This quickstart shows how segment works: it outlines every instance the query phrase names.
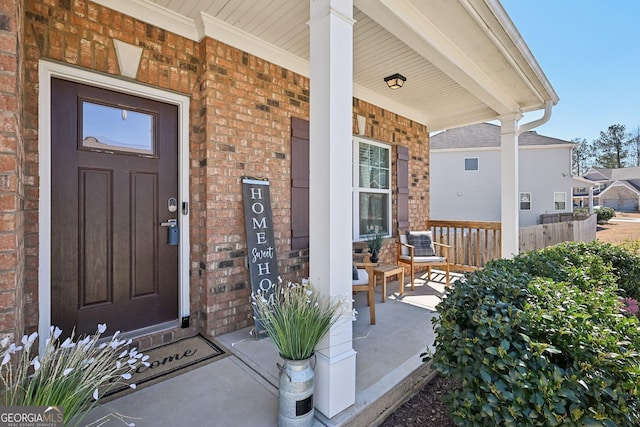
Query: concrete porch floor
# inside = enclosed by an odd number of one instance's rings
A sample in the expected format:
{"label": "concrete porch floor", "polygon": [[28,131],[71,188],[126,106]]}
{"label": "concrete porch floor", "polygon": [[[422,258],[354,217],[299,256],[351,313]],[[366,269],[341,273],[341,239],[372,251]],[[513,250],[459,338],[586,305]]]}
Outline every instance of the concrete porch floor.
{"label": "concrete porch floor", "polygon": [[[275,364],[282,362],[270,338],[253,339],[248,328],[215,338],[231,355],[204,366],[139,390],[97,407],[86,419],[84,425],[120,426],[132,423],[139,427],[186,426],[192,425],[266,427],[277,426],[278,408],[278,369]],[[404,297],[399,295],[397,281],[387,283],[387,301],[381,304],[381,285],[376,288],[376,325],[369,325],[369,314],[364,292],[355,295],[354,306],[358,312],[357,320],[353,324],[353,347],[356,352],[356,403],[329,420],[316,410],[316,426],[364,426],[377,425],[394,409],[428,382],[433,374],[428,365],[422,362],[420,355],[435,339],[431,319],[436,315],[435,308],[444,293],[444,275],[434,270],[431,281],[426,282],[422,273],[416,275],[415,292],[406,283]],[[453,274],[452,281],[462,276]]]}

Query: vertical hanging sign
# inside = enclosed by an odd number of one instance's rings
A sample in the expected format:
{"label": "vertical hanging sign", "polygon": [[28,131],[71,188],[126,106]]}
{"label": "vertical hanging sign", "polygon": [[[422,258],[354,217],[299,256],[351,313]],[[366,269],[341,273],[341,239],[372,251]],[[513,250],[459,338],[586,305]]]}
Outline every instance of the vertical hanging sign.
{"label": "vertical hanging sign", "polygon": [[[267,299],[273,299],[273,287],[278,281],[278,272],[272,216],[269,181],[243,178],[243,194],[245,223],[247,239],[247,251],[252,290],[253,295],[259,291]],[[264,330],[264,326],[256,319],[256,339]]]}

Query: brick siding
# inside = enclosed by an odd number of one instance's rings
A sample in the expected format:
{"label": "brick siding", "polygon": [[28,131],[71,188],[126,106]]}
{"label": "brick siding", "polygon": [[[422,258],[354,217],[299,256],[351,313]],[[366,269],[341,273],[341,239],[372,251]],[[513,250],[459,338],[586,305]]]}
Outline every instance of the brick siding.
{"label": "brick siding", "polygon": [[22,103],[20,96],[23,75],[19,58],[20,35],[22,26],[20,1],[2,1],[0,5],[0,336],[22,336],[25,328],[25,293],[23,285],[25,278],[25,219],[24,204],[25,190],[24,155],[21,111]]}
{"label": "brick siding", "polygon": [[[19,102],[24,101],[22,135],[17,121],[13,134],[0,131],[0,261],[0,300],[6,308],[0,312],[0,331],[21,330],[15,319],[25,300],[25,329],[36,330],[38,320],[37,270],[38,264],[38,108],[37,101],[38,59],[48,59],[117,76],[119,72],[113,39],[143,47],[142,58],[136,81],[187,95],[191,98],[189,139],[191,250],[190,259],[192,328],[141,338],[139,343],[146,348],[199,330],[215,337],[253,324],[242,205],[241,178],[247,177],[269,178],[276,245],[280,275],[286,280],[296,280],[308,274],[308,251],[291,251],[290,220],[290,123],[293,116],[309,119],[309,79],[218,41],[206,38],[199,42],[192,41],[88,1],[63,1],[25,2],[22,51],[25,74],[22,99],[6,99],[5,111],[21,111]],[[354,98],[354,133],[356,113],[367,117],[367,136],[391,144],[407,144],[411,157],[409,163],[410,176],[409,215],[412,224],[426,224],[429,204],[428,135],[426,126]],[[381,257],[390,261],[395,255],[395,246],[388,241]],[[12,60],[0,54],[0,66],[6,61],[17,64],[14,51]],[[16,187],[8,192],[2,185],[3,179]],[[24,274],[19,264],[28,267]]]}

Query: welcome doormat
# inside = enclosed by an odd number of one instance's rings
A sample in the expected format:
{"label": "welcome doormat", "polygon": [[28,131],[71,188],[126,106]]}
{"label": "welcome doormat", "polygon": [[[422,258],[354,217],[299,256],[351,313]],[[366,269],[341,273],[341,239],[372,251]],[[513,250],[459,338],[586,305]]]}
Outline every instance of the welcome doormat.
{"label": "welcome doormat", "polygon": [[195,336],[186,338],[142,352],[144,355],[148,355],[150,366],[140,365],[133,374],[131,379],[106,393],[101,399],[103,403],[123,396],[135,390],[128,385],[134,383],[137,389],[150,385],[207,364],[217,359],[221,359],[229,354],[218,345],[199,334]]}

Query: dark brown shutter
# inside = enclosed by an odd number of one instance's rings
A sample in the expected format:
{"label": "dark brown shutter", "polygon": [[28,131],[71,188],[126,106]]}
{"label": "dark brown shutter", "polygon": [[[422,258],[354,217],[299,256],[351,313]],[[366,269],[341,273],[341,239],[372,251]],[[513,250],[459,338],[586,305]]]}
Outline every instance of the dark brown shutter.
{"label": "dark brown shutter", "polygon": [[310,173],[309,164],[309,121],[300,118],[292,117],[291,124],[291,231],[292,240],[291,243],[291,250],[305,249],[309,247],[309,177]]}
{"label": "dark brown shutter", "polygon": [[409,150],[406,146],[397,145],[396,148],[397,198],[397,224],[399,230],[409,228],[409,211],[408,207],[409,185],[409,174],[408,170]]}

